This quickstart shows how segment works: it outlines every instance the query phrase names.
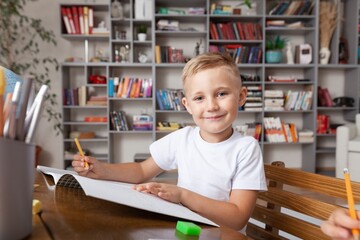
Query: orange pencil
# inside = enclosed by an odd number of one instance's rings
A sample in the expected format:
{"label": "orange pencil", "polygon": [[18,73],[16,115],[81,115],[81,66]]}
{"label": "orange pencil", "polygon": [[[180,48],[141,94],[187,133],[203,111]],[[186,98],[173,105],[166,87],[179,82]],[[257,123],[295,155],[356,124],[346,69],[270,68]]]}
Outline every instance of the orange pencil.
{"label": "orange pencil", "polygon": [[[346,189],[347,195],[349,212],[350,216],[354,219],[357,219],[357,215],[356,212],[354,199],[351,185],[350,176],[349,172],[347,168],[344,168],[343,173],[344,171],[344,176]],[[352,229],[352,233],[355,240],[359,240],[360,234],[360,230],[358,229]]]}
{"label": "orange pencil", "polygon": [[[82,148],[78,140],[78,138],[76,138],[74,139],[79,152],[82,157],[86,157],[85,156],[83,152]],[[89,168],[88,162],[85,161],[85,168]]]}
{"label": "orange pencil", "polygon": [[3,95],[5,91],[6,84],[5,77],[4,68],[2,67],[0,67],[0,137],[3,137],[4,124],[5,118],[4,120],[3,105],[4,107],[3,99]]}

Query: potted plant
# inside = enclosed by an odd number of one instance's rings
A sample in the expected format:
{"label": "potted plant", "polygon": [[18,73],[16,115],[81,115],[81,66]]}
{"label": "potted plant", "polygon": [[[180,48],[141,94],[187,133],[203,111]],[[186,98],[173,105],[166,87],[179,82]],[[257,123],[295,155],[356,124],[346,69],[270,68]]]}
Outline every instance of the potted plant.
{"label": "potted plant", "polygon": [[[44,28],[40,19],[30,17],[24,14],[25,5],[30,1],[16,0],[2,0],[0,11],[0,65],[8,69],[21,76],[28,75],[35,79],[35,90],[38,91],[43,84],[47,84],[51,90],[50,82],[51,84],[50,72],[54,70],[58,71],[58,63],[55,57],[47,56],[42,57],[40,45],[49,44],[56,45],[56,37],[53,31]],[[45,97],[45,104],[44,112],[47,116],[49,121],[53,122],[53,127],[57,134],[62,133],[61,114],[56,110],[57,100],[57,95],[49,91]]]}
{"label": "potted plant", "polygon": [[147,28],[146,25],[142,24],[141,23],[138,27],[137,32],[139,42],[140,41],[145,41],[146,39]]}
{"label": "potted plant", "polygon": [[267,63],[280,63],[282,58],[282,51],[286,45],[286,39],[281,37],[278,35],[274,38],[268,38],[266,41],[266,48],[265,59]]}

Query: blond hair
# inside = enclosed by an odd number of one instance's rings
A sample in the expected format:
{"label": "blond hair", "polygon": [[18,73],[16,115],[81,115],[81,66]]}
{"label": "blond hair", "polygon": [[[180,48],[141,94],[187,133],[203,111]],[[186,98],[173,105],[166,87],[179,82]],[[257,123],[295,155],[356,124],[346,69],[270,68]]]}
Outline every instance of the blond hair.
{"label": "blond hair", "polygon": [[206,70],[211,68],[224,67],[230,70],[230,73],[237,79],[239,79],[239,83],[241,84],[240,74],[239,70],[234,61],[228,54],[216,53],[207,53],[199,55],[198,56],[190,60],[185,66],[182,73],[182,82],[184,87],[185,85],[186,80],[190,78],[196,74],[201,71]]}

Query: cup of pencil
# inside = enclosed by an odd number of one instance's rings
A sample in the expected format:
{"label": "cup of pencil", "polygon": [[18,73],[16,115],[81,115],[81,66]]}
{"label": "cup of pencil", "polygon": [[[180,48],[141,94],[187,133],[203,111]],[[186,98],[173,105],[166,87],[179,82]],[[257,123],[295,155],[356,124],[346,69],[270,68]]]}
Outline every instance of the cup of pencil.
{"label": "cup of pencil", "polygon": [[34,175],[35,171],[34,167],[35,153],[35,146],[36,145],[10,139],[0,138],[0,192],[2,193],[0,197],[0,239],[23,239],[30,235],[32,231],[32,205],[33,193]]}

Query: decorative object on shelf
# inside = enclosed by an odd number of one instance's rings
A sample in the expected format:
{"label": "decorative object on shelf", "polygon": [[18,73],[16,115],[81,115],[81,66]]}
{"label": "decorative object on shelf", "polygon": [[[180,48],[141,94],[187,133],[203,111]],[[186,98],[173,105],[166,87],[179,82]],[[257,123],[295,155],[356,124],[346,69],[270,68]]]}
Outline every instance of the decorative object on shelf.
{"label": "decorative object on shelf", "polygon": [[146,32],[147,34],[147,28],[144,24],[140,24],[138,27],[137,32],[138,32],[137,37],[138,35],[138,40],[141,41],[146,41],[146,36],[147,38]]}
{"label": "decorative object on shelf", "polygon": [[268,38],[266,41],[266,52],[265,56],[267,64],[268,63],[280,63],[282,59],[282,51],[286,44],[286,39],[282,38],[278,35],[274,38]]}
{"label": "decorative object on shelf", "polygon": [[123,8],[122,3],[117,0],[114,0],[111,4],[111,16],[112,18],[116,18],[123,19]]}
{"label": "decorative object on shelf", "polygon": [[344,37],[340,37],[339,50],[339,64],[348,64],[349,55],[348,46],[348,42],[346,38]]}
{"label": "decorative object on shelf", "polygon": [[243,2],[233,8],[233,14],[239,14],[243,15],[252,16],[256,15],[256,10],[257,6],[256,2],[254,2],[250,0],[243,0]]}
{"label": "decorative object on shelf", "polygon": [[329,48],[330,42],[337,24],[338,19],[338,15],[337,10],[338,6],[337,1],[334,3],[330,2],[320,1],[320,22],[319,26],[320,32],[320,53],[319,57],[320,61],[320,64],[328,64],[330,58],[331,52]]}
{"label": "decorative object on shelf", "polygon": [[293,57],[291,42],[287,42],[286,47],[287,65],[288,64],[294,64],[294,55]]}
{"label": "decorative object on shelf", "polygon": [[295,62],[298,64],[310,64],[312,61],[312,47],[311,45],[307,43],[302,43],[304,44],[300,44],[295,47]]}
{"label": "decorative object on shelf", "polygon": [[194,56],[200,55],[199,54],[204,52],[203,49],[204,51],[204,47],[202,41],[202,40],[201,38],[199,42],[196,42],[196,45],[194,51]]}
{"label": "decorative object on shelf", "polygon": [[121,46],[120,48],[120,52],[119,52],[121,59],[121,61],[122,63],[129,62],[130,46],[128,45],[124,45],[126,46]]}
{"label": "decorative object on shelf", "polygon": [[138,59],[140,63],[146,63],[148,58],[146,53],[140,52],[138,54]]}
{"label": "decorative object on shelf", "polygon": [[[56,57],[52,57],[50,54],[43,51],[47,47],[56,46],[57,44],[54,32],[45,28],[42,20],[28,16],[23,11],[27,8],[27,4],[32,5],[33,1],[25,1],[1,0],[0,17],[0,65],[12,71],[18,75],[23,76],[27,75],[35,80],[35,90],[38,91],[43,84],[48,85],[51,90],[51,82],[55,80],[50,77],[52,71],[57,71],[59,66]],[[62,115],[57,109],[58,102],[57,101],[58,95],[50,90],[45,95],[44,113],[47,117],[48,121],[53,123],[53,128],[58,136],[62,132]]]}
{"label": "decorative object on shelf", "polygon": [[106,28],[105,23],[104,21],[101,21],[98,25],[97,27],[92,29],[92,34],[102,35],[106,35],[106,36],[108,35],[110,31]]}
{"label": "decorative object on shelf", "polygon": [[126,40],[126,32],[127,34],[126,30],[122,30],[120,26],[114,26],[114,36],[116,40]]}

